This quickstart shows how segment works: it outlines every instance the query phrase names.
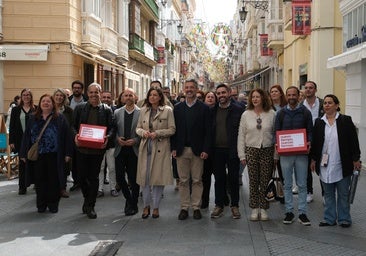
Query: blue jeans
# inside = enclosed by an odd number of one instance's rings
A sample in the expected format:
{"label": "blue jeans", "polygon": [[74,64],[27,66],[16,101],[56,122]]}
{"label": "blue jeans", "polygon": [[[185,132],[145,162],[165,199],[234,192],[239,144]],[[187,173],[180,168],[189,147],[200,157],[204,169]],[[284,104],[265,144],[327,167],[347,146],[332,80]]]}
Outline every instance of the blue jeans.
{"label": "blue jeans", "polygon": [[[348,176],[337,182],[333,183],[326,183],[322,182],[324,190],[325,207],[324,208],[324,219],[327,223],[331,224],[337,222],[337,213],[338,215],[338,223],[340,224],[344,223],[351,224],[352,222],[350,214],[350,205],[348,201],[349,189],[351,178],[351,176]],[[337,192],[337,200],[336,197],[336,190]]]}
{"label": "blue jeans", "polygon": [[292,176],[294,171],[296,183],[298,187],[298,214],[306,214],[307,208],[307,204],[306,200],[307,194],[308,157],[307,155],[292,155],[290,156],[281,156],[280,161],[282,172],[284,180],[284,185],[285,207],[286,212],[293,212],[294,207],[293,206],[293,197],[292,190],[293,180]]}

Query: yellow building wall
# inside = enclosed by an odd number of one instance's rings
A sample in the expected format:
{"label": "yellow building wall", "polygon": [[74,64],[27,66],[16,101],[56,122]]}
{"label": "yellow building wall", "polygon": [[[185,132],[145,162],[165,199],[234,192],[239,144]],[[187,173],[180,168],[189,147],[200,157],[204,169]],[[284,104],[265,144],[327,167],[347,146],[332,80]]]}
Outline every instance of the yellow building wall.
{"label": "yellow building wall", "polygon": [[9,61],[5,62],[4,67],[4,109],[6,110],[15,95],[20,94],[20,91],[24,88],[30,88],[33,93],[34,99],[36,103],[42,94],[47,93],[52,94],[56,88],[70,88],[72,80],[80,79],[82,72],[82,61],[80,57],[71,53],[69,45],[63,45],[57,44],[55,45],[51,45],[51,49],[48,55],[48,60],[40,62],[22,61]]}
{"label": "yellow building wall", "polygon": [[20,43],[31,44],[50,44],[50,49],[48,53],[47,61],[3,61],[3,75],[4,73],[3,85],[4,97],[3,108],[5,112],[8,108],[9,104],[15,95],[19,94],[23,88],[30,88],[33,93],[36,104],[40,96],[45,93],[53,93],[55,88],[70,88],[70,85],[73,80],[82,78],[82,62],[81,57],[71,53],[70,43],[81,45],[81,0],[75,0],[66,1],[62,0],[38,1],[13,0],[11,1],[3,0],[3,33],[4,37],[1,43],[6,44],[16,44]]}
{"label": "yellow building wall", "polygon": [[343,106],[345,101],[345,76],[343,71],[332,69],[327,69],[326,65],[329,57],[342,53],[342,17],[339,10],[339,4],[338,0],[324,0],[320,1],[313,1],[311,14],[312,20],[312,30],[311,35],[305,36],[296,36],[292,35],[291,26],[291,13],[290,4],[285,5],[285,20],[284,57],[284,67],[283,71],[284,83],[285,88],[291,85],[300,86],[299,73],[299,66],[303,64],[307,63],[307,79],[314,81],[318,84],[318,90],[317,95],[322,98],[327,94],[332,93],[338,96]]}

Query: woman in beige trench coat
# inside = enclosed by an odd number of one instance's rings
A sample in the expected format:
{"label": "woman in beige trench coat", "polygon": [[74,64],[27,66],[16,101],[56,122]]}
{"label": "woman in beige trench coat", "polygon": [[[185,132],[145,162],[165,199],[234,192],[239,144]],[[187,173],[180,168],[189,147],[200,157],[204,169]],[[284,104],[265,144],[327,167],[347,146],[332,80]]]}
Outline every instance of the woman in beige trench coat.
{"label": "woman in beige trench coat", "polygon": [[138,123],[136,128],[136,132],[142,139],[139,147],[139,151],[137,171],[137,182],[142,189],[144,209],[142,214],[142,218],[147,218],[150,214],[150,204],[153,209],[152,218],[159,218],[159,205],[165,185],[169,185],[173,184],[173,177],[171,167],[171,159],[170,138],[175,132],[175,123],[172,108],[166,105],[164,96],[161,89],[152,87],[148,92],[144,105],[141,109]]}

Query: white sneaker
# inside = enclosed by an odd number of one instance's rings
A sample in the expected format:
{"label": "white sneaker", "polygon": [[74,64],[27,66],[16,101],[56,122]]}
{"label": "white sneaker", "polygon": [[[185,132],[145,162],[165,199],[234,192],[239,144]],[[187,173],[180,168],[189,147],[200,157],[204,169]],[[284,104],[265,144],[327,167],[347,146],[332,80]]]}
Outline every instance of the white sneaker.
{"label": "white sneaker", "polygon": [[265,221],[269,220],[269,218],[266,210],[264,209],[260,209],[260,219],[261,221]]}
{"label": "white sneaker", "polygon": [[298,186],[296,185],[294,185],[292,189],[292,193],[294,194],[298,194]]}
{"label": "white sneaker", "polygon": [[309,193],[308,192],[306,200],[307,202],[308,203],[309,203],[313,201],[313,194]]}
{"label": "white sneaker", "polygon": [[253,221],[258,221],[259,217],[259,208],[254,208],[256,209],[252,209],[252,212],[250,216],[250,220]]}

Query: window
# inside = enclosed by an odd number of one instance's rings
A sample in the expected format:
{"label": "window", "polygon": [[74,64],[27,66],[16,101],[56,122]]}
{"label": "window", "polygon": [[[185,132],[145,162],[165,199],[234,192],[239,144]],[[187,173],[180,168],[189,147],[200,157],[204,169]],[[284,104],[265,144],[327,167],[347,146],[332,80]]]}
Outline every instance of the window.
{"label": "window", "polygon": [[82,4],[82,11],[88,13],[93,13],[95,16],[100,17],[100,0],[84,0]]}
{"label": "window", "polygon": [[[346,42],[351,39],[356,35],[360,38],[362,36],[361,31],[362,26],[366,25],[366,3],[362,4],[362,5],[345,15],[343,19],[343,28],[344,26],[343,35],[344,42]],[[344,43],[344,51],[346,48],[346,43]]]}

